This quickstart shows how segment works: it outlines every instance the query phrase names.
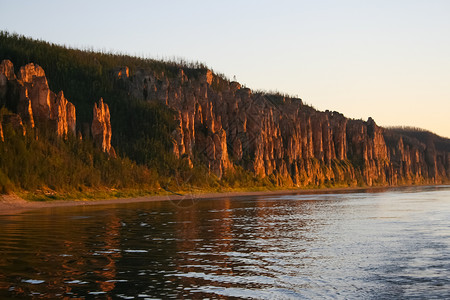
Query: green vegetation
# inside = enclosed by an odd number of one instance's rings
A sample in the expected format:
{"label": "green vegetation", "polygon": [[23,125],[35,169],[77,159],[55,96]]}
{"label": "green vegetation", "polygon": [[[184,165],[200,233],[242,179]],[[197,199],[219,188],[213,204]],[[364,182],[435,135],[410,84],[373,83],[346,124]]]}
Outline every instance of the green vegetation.
{"label": "green vegetation", "polygon": [[388,135],[401,135],[404,141],[411,145],[415,145],[419,147],[424,140],[427,143],[433,143],[438,151],[450,152],[450,140],[446,138],[437,135],[427,130],[415,127],[405,126],[397,126],[395,127],[388,127],[387,130]]}
{"label": "green vegetation", "polygon": [[[91,141],[82,141],[70,136],[67,140],[61,140],[53,134],[41,130],[37,139],[35,130],[28,128],[25,137],[15,131],[9,126],[4,126],[4,133],[5,141],[0,143],[0,192],[5,193],[13,191],[36,191],[43,194],[49,195],[68,192],[75,193],[91,192],[101,189],[132,189],[155,190],[159,187],[155,172],[150,172],[145,166],[140,166],[126,158],[111,159],[106,154],[95,148]],[[6,114],[6,109],[1,111]]]}

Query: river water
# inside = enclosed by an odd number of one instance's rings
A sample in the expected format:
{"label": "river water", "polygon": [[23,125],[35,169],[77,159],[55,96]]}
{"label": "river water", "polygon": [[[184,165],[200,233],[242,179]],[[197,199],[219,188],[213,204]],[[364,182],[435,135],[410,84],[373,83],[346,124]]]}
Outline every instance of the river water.
{"label": "river water", "polygon": [[81,207],[42,209],[11,215],[0,215],[0,299],[18,298],[155,299],[237,299],[435,299],[450,298],[450,186],[388,189],[384,191],[333,192],[321,194],[240,197],[179,202],[170,201]]}

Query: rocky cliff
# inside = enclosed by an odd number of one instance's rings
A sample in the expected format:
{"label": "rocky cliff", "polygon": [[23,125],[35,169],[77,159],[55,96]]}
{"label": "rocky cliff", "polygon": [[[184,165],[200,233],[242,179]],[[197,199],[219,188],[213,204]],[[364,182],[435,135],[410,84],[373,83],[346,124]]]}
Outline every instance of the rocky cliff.
{"label": "rocky cliff", "polygon": [[[10,125],[16,132],[20,132],[25,135],[27,127],[32,128],[36,126],[55,132],[58,137],[64,138],[70,135],[76,136],[76,110],[74,105],[65,98],[63,91],[56,94],[50,90],[44,70],[38,65],[30,63],[20,68],[16,77],[13,64],[8,60],[3,60],[0,64],[0,107],[4,106],[9,109],[13,113],[3,114],[1,122],[4,125]],[[109,111],[108,107],[100,98],[100,105],[95,104],[92,128],[92,133],[94,141],[104,152],[115,155],[111,145],[111,129]],[[3,141],[3,129],[0,125],[0,136]]]}
{"label": "rocky cliff", "polygon": [[95,144],[105,152],[113,156],[115,156],[114,148],[112,148],[111,143],[112,129],[111,131],[110,115],[109,108],[107,104],[103,102],[103,99],[101,98],[98,104],[94,102],[93,115],[93,119],[91,127],[91,130],[94,141]]}
{"label": "rocky cliff", "polygon": [[32,128],[37,124],[44,124],[52,128],[58,136],[63,137],[69,134],[75,134],[75,130],[76,118],[74,105],[65,98],[62,91],[57,94],[53,93],[49,88],[46,76],[44,70],[39,66],[32,63],[26,65],[20,68],[16,77],[13,64],[8,60],[3,60],[0,66],[0,98],[7,108],[11,110],[19,116],[25,124]]}
{"label": "rocky cliff", "polygon": [[191,160],[198,156],[208,167],[210,171],[220,177],[239,165],[262,177],[268,177],[278,183],[298,186],[319,185],[390,185],[420,183],[440,183],[449,180],[449,140],[437,148],[433,140],[412,142],[400,134],[395,134],[380,127],[370,118],[366,121],[349,119],[336,112],[320,112],[302,103],[300,99],[254,92],[236,82],[230,82],[208,70],[194,73],[189,77],[181,68],[175,76],[144,69],[130,71],[127,66],[116,70],[115,79],[119,88],[124,89],[135,98],[163,103],[176,110],[179,129],[173,132],[173,151],[176,156],[186,156]]}
{"label": "rocky cliff", "polygon": [[[321,112],[303,103],[301,99],[252,91],[236,82],[231,82],[205,69],[170,69],[166,74],[161,70],[121,67],[114,70],[114,89],[131,98],[163,104],[173,109],[178,126],[172,133],[172,151],[175,156],[188,161],[190,166],[199,163],[206,165],[211,173],[220,178],[232,172],[238,167],[249,171],[262,178],[266,177],[275,184],[293,186],[321,186],[389,185],[449,182],[450,174],[450,141],[431,134],[425,135],[409,134],[379,127],[371,117],[367,121],[350,119],[337,112]],[[62,138],[75,134],[77,129],[75,106],[66,99],[62,91],[56,94],[50,90],[44,70],[39,66],[31,63],[21,67],[15,74],[13,64],[5,59],[0,65],[0,106],[6,106],[12,113],[4,114],[0,123],[0,139],[7,126],[25,135],[27,129],[45,125]],[[109,107],[102,100],[94,104],[92,126],[83,126],[83,133],[91,134],[95,144],[105,152],[115,156],[114,148],[110,145],[112,133]]]}

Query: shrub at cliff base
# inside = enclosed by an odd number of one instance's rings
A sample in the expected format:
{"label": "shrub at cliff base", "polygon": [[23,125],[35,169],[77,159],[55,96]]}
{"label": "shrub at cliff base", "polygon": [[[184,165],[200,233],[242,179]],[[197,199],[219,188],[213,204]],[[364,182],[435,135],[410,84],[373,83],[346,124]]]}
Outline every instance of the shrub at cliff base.
{"label": "shrub at cliff base", "polygon": [[0,192],[5,193],[13,190],[38,191],[49,190],[59,192],[91,190],[106,188],[112,189],[135,188],[155,190],[159,187],[156,175],[144,166],[140,166],[126,158],[111,158],[106,154],[95,148],[90,141],[81,141],[70,135],[66,140],[59,139],[44,130],[39,131],[39,138],[36,138],[36,132],[28,127],[27,134],[23,136],[7,126],[4,130],[4,142],[0,142]]}

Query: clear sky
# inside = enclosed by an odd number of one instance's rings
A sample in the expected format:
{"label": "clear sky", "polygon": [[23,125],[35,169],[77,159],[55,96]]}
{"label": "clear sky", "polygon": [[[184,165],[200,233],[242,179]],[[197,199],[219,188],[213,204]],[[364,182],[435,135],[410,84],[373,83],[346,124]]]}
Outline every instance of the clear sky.
{"label": "clear sky", "polygon": [[120,51],[130,54],[155,58],[177,57],[205,63],[212,69],[238,81],[253,89],[276,90],[301,97],[306,102],[321,110],[336,110],[351,118],[366,119],[371,115],[380,126],[405,125],[424,128],[450,138],[450,0],[368,0],[226,1],[164,1],[123,1],[84,0],[72,1],[12,1],[0,0],[0,29],[75,47]]}

